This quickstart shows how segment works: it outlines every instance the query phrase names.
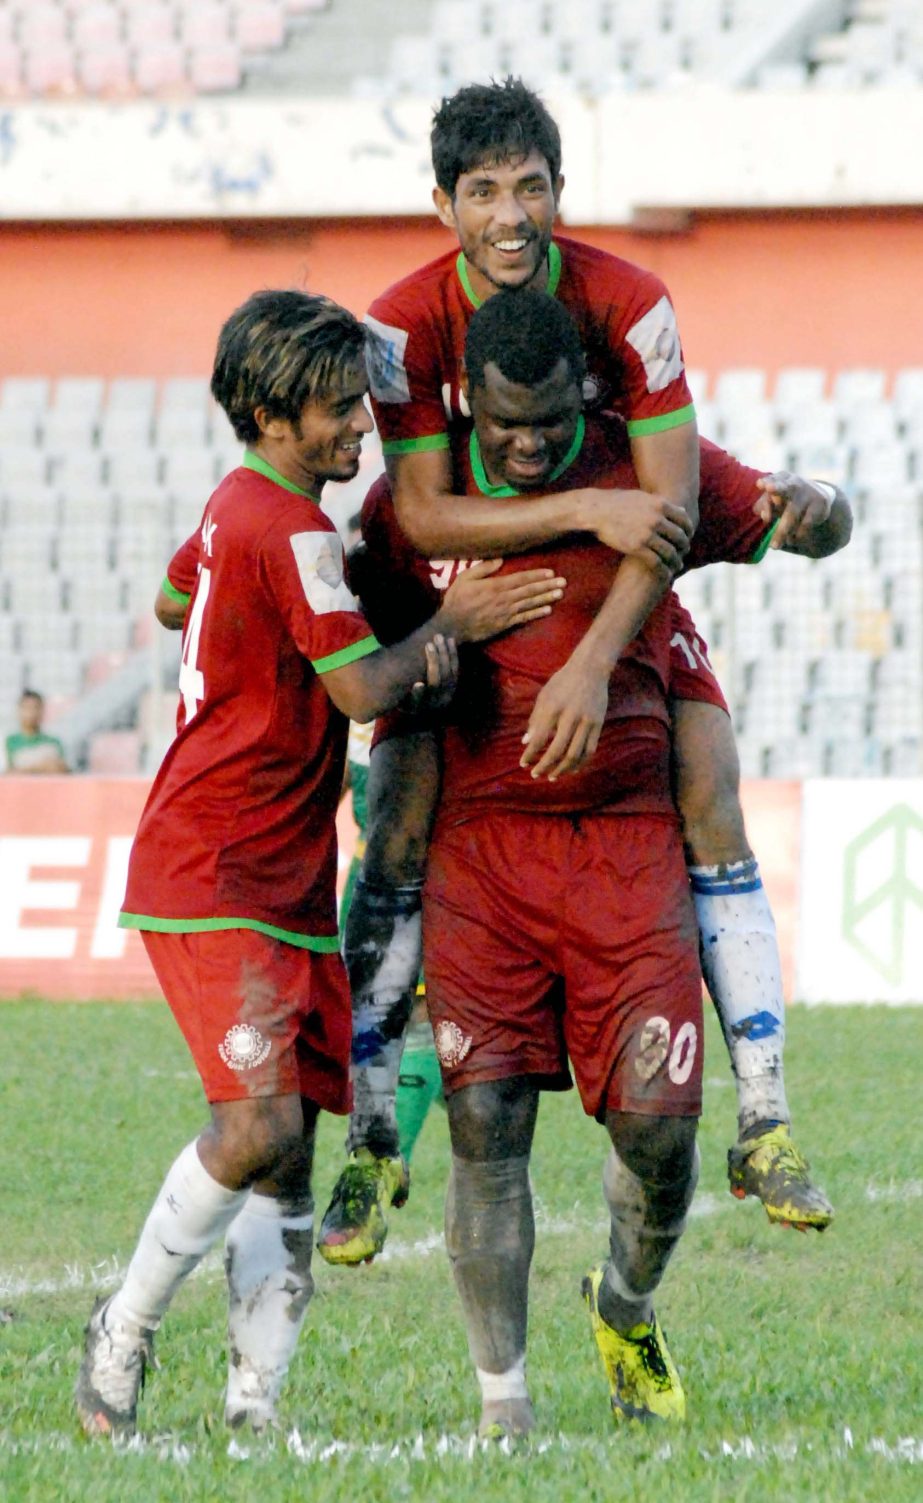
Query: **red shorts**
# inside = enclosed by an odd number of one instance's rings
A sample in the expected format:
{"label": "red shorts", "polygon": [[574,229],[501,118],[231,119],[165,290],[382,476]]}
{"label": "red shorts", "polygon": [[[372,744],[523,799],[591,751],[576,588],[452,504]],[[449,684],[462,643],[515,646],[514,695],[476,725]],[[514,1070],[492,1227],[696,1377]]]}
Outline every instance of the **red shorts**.
{"label": "red shorts", "polygon": [[654,1115],[698,1115],[701,1106],[702,994],[697,930],[678,827],[666,817],[601,813],[536,815],[501,812],[438,831],[431,848],[424,897],[424,959],[428,1004],[447,1093],[477,1083],[521,1075],[535,1076],[546,1089],[569,1087],[568,1054],[586,1113],[599,1117],[608,1109]]}
{"label": "red shorts", "polygon": [[351,1108],[350,1074],[351,1004],[344,967],[339,954],[319,954],[247,929],[182,933],[141,932],[161,988],[191,1051],[209,1103],[298,1093],[331,1112],[345,1115]]}
{"label": "red shorts", "polygon": [[727,703],[707,655],[707,646],[698,633],[689,611],[674,597],[672,610],[669,670],[670,676],[669,693],[672,698],[711,703],[729,714]]}

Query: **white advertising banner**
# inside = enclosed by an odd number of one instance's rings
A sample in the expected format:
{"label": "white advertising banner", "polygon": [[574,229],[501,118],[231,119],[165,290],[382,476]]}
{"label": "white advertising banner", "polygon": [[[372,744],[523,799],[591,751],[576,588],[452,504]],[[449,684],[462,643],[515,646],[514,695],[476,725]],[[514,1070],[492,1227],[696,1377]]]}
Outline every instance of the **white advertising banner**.
{"label": "white advertising banner", "polygon": [[[375,102],[347,97],[108,102],[44,102],[0,107],[0,207],[4,221],[431,215],[429,138],[433,101],[428,95]],[[547,96],[564,141],[565,217],[570,224],[620,224],[696,209],[923,203],[923,88],[787,92],[783,95],[703,84],[682,89],[611,93],[594,100],[570,91]]]}
{"label": "white advertising banner", "polygon": [[923,1003],[923,780],[811,780],[803,788],[801,900],[796,995],[809,1003]]}

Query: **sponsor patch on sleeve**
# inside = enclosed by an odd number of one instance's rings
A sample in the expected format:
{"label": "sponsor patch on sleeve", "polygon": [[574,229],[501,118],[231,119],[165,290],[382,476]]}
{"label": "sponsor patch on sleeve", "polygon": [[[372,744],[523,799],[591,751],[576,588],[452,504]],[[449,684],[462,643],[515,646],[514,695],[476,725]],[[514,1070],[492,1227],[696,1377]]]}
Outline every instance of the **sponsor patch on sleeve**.
{"label": "sponsor patch on sleeve", "polygon": [[290,541],[306,600],[315,614],[322,615],[337,611],[358,611],[358,605],[345,580],[343,547],[338,534],[313,531],[291,535]]}
{"label": "sponsor patch on sleeve", "polygon": [[367,314],[364,321],[369,331],[366,347],[366,358],[371,394],[377,400],[384,403],[409,403],[411,399],[405,361],[408,332],[380,321]]}
{"label": "sponsor patch on sleeve", "polygon": [[679,377],[684,368],[678,331],[674,310],[668,298],[664,295],[628,332],[627,341],[637,352],[644,366],[648,392],[653,393],[663,390]]}

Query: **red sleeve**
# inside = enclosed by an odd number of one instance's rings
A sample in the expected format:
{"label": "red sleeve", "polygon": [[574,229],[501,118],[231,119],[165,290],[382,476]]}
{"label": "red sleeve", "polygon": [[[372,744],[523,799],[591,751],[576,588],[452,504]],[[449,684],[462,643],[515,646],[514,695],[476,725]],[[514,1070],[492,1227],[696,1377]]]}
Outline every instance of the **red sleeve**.
{"label": "red sleeve", "polygon": [[626,303],[615,310],[614,333],[619,342],[624,371],[623,393],[624,411],[630,437],[691,421],[694,416],[692,397],[687,384],[681,343],[674,309],[665,285],[653,273],[641,272]]}
{"label": "red sleeve", "polygon": [[685,570],[716,562],[748,563],[758,561],[762,547],[773,529],[762,522],[753,509],[759,494],[754,485],[763,473],[745,466],[708,440],[700,440],[700,520],[685,563]]}
{"label": "red sleeve", "polygon": [[[620,413],[626,420],[630,437],[681,425],[694,420],[694,406],[686,380],[682,348],[674,308],[665,284],[655,274],[619,258],[578,246],[576,242],[562,242],[563,258],[561,294],[582,323],[573,298],[586,303],[591,322],[586,334],[588,347],[602,336],[606,349],[597,353],[607,355],[617,379]],[[571,291],[567,284],[573,274],[574,285]]]}
{"label": "red sleeve", "polygon": [[438,607],[438,595],[432,584],[429,564],[411,546],[399,526],[387,477],[382,475],[370,489],[361,511],[361,531],[365,550],[359,591],[363,609],[379,640],[388,644],[400,641],[425,622]]}
{"label": "red sleeve", "polygon": [[260,543],[258,565],[261,578],[274,599],[297,646],[319,674],[338,668],[376,650],[379,646],[347,583],[344,548],[337,532],[332,527],[306,527],[302,509],[294,515],[290,512],[276,519]]}
{"label": "red sleeve", "polygon": [[373,412],[385,455],[420,449],[448,449],[448,422],[442,398],[442,378],[440,362],[440,341],[433,309],[423,291],[402,283],[372,303],[365,320],[369,333],[367,351]]}
{"label": "red sleeve", "polygon": [[195,586],[198,571],[199,559],[200,534],[198,530],[178,548],[168,566],[162,588],[166,594],[175,599],[184,600],[187,605]]}

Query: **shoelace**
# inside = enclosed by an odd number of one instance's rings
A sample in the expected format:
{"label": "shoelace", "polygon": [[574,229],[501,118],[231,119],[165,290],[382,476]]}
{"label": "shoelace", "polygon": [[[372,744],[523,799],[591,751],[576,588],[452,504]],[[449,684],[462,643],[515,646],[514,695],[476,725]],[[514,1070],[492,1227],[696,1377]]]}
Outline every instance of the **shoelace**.
{"label": "shoelace", "polygon": [[638,1339],[637,1344],[640,1349],[643,1363],[659,1388],[663,1389],[670,1386],[670,1376],[653,1328],[648,1334]]}

